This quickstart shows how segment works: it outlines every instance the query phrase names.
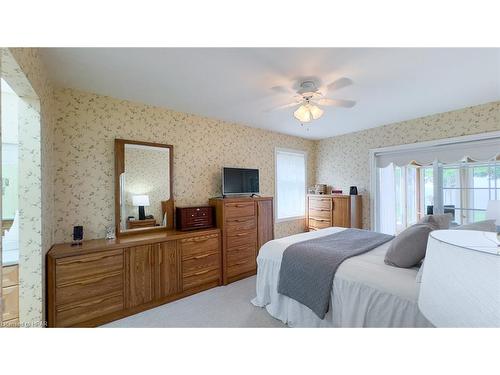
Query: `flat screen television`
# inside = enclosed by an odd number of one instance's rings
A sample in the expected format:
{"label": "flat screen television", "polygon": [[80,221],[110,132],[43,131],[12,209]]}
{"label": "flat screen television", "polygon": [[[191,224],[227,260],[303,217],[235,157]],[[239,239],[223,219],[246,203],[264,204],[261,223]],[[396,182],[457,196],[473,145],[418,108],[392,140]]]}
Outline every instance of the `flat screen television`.
{"label": "flat screen television", "polygon": [[233,168],[224,167],[222,170],[222,192],[223,196],[230,195],[259,194],[259,169]]}

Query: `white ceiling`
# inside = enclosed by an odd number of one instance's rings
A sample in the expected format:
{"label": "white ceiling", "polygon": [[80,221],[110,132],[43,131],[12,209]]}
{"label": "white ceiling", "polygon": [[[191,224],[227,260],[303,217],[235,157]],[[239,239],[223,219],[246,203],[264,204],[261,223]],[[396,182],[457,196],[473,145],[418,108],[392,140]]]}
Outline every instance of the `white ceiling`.
{"label": "white ceiling", "polygon": [[[46,48],[41,53],[53,81],[59,86],[73,88],[239,123],[311,139],[318,139],[493,101],[500,100],[500,49],[463,48],[459,49],[433,48],[415,49],[403,48],[156,48]],[[350,109],[328,107],[323,117],[304,128],[293,118],[293,108],[270,112],[265,110],[292,101],[290,95],[275,92],[271,88],[278,85],[293,86],[298,79],[315,76],[319,85],[325,85],[340,77],[347,77],[353,80],[353,85],[328,94],[330,98],[355,99],[358,105]]]}

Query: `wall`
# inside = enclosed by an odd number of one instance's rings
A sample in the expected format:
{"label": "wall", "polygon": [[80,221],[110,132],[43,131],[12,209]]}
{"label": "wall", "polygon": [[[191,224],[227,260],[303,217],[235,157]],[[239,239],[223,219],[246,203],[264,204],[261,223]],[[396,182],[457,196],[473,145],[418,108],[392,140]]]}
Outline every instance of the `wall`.
{"label": "wall", "polygon": [[[55,93],[57,116],[54,144],[55,161],[55,242],[68,242],[71,238],[71,228],[79,223],[84,226],[85,239],[104,237],[105,226],[114,224],[114,138],[120,138],[170,144],[174,145],[173,194],[177,206],[207,204],[208,198],[221,194],[220,173],[222,166],[235,166],[259,168],[261,195],[274,195],[274,147],[292,148],[308,151],[308,171],[315,171],[315,142],[304,139],[161,108],[70,89],[57,89]],[[304,220],[276,224],[275,235],[279,237],[303,231]],[[309,185],[315,181],[314,173],[309,173]]]}
{"label": "wall", "polygon": [[318,183],[324,183],[342,188],[346,193],[350,185],[357,185],[360,192],[363,196],[363,228],[370,228],[370,202],[369,191],[370,177],[369,150],[376,148],[459,136],[500,130],[500,101],[463,109],[429,116],[330,138],[319,141],[317,147],[317,166],[316,175]]}
{"label": "wall", "polygon": [[45,300],[44,286],[45,274],[45,255],[53,243],[53,219],[54,213],[53,198],[54,194],[53,185],[53,167],[52,162],[54,113],[53,108],[53,89],[49,80],[38,50],[30,48],[11,48],[2,50],[2,64],[2,74],[7,73],[9,83],[13,82],[16,87],[16,93],[24,97],[37,96],[39,100],[33,106],[32,114],[37,121],[31,121],[26,117],[27,123],[36,123],[41,125],[37,132],[37,139],[30,139],[30,143],[36,142],[40,147],[31,151],[26,143],[20,145],[21,153],[25,150],[29,153],[29,158],[22,158],[28,162],[25,166],[28,170],[26,185],[20,186],[23,196],[28,198],[22,203],[25,207],[24,216],[36,211],[38,215],[28,222],[29,228],[21,232],[21,255],[20,284],[20,314],[21,322],[25,324],[38,324],[43,320]]}

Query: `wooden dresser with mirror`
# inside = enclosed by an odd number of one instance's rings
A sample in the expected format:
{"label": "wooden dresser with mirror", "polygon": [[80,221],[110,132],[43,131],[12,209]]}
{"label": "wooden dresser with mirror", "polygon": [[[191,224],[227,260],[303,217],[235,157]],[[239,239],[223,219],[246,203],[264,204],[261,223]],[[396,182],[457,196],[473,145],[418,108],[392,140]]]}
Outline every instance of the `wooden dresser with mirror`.
{"label": "wooden dresser with mirror", "polygon": [[221,238],[219,229],[208,229],[189,232],[183,232],[172,230],[150,233],[123,236],[114,240],[90,240],[77,247],[66,244],[54,245],[47,255],[47,283],[48,321],[49,327],[74,327],[95,326],[121,318],[222,284],[221,271]]}
{"label": "wooden dresser with mirror", "polygon": [[100,325],[222,284],[221,230],[216,228],[182,231],[174,231],[174,200],[172,195],[173,177],[173,146],[144,142],[131,141],[116,139],[115,144],[115,218],[117,238],[111,240],[99,239],[84,241],[81,245],[55,244],[47,254],[47,314],[49,327],[79,327]]}

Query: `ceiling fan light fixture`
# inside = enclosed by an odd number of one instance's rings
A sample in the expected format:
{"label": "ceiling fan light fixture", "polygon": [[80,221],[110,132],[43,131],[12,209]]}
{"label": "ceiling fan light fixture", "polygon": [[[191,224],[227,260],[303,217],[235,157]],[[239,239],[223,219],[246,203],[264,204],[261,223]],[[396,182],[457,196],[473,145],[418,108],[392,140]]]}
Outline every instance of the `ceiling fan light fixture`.
{"label": "ceiling fan light fixture", "polygon": [[323,115],[324,111],[319,107],[315,105],[310,105],[310,107],[309,109],[313,119],[316,120],[320,118]]}
{"label": "ceiling fan light fixture", "polygon": [[294,117],[302,123],[306,123],[320,118],[323,114],[324,112],[322,109],[315,105],[309,104],[311,103],[307,103],[302,105],[294,112]]}

